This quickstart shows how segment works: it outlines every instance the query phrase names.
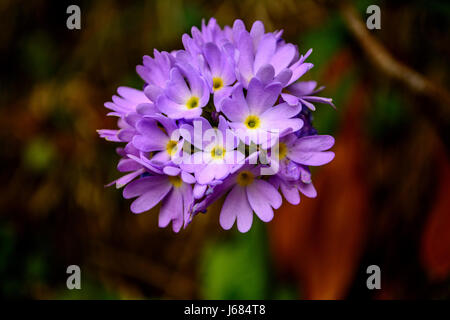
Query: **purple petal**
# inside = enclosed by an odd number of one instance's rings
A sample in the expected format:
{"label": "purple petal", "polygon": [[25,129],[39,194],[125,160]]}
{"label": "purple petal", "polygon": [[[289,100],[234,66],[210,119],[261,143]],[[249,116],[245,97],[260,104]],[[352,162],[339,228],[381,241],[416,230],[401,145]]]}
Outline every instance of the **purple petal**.
{"label": "purple petal", "polygon": [[204,136],[206,131],[212,129],[211,124],[207,120],[202,117],[194,120],[192,125],[187,124],[183,124],[180,128],[180,133],[183,138],[188,142],[192,144],[199,149],[203,149],[205,145],[209,144],[211,141],[204,141]]}
{"label": "purple petal", "polygon": [[168,196],[164,200],[160,210],[158,223],[159,227],[163,228],[167,227],[170,222],[172,222],[172,227],[174,232],[178,232],[181,228],[183,224],[183,200],[181,192],[178,188],[172,188],[172,190]]}
{"label": "purple petal", "polygon": [[266,65],[261,66],[258,71],[257,70],[256,76],[262,83],[266,84],[270,82],[274,79],[275,72],[273,66],[269,64],[264,64]]}
{"label": "purple petal", "polygon": [[315,81],[300,81],[289,86],[288,89],[289,92],[298,97],[300,97],[311,94],[317,86],[317,82]]}
{"label": "purple petal", "polygon": [[223,88],[219,90],[214,92],[214,105],[217,112],[221,112],[221,108],[226,98],[230,97],[231,93],[233,92],[233,88],[231,87],[223,87]]}
{"label": "purple petal", "polygon": [[226,198],[221,210],[220,215],[220,224],[223,229],[227,230],[231,228],[237,219],[237,226],[239,231],[243,233],[247,232],[250,228],[252,224],[253,217],[253,213],[249,203],[247,199],[245,189],[237,185],[230,191],[230,192]]}
{"label": "purple petal", "polygon": [[298,104],[297,106],[292,106],[286,103],[283,103],[269,109],[263,113],[260,117],[265,120],[279,120],[285,118],[291,118],[295,116],[300,112],[301,108]]}
{"label": "purple petal", "polygon": [[187,78],[191,94],[192,94],[200,98],[202,98],[205,87],[204,82],[198,73],[191,65],[187,64],[177,64],[176,66],[179,68],[183,76]]}
{"label": "purple petal", "polygon": [[117,111],[118,114],[125,114],[133,110],[131,109],[133,108],[123,107],[119,106],[112,102],[108,102],[104,103],[104,105],[105,107],[112,110]]}
{"label": "purple petal", "polygon": [[328,135],[314,135],[312,136],[306,136],[299,139],[298,139],[293,147],[293,149],[297,149],[307,151],[320,151],[327,150],[333,146],[335,142],[335,140],[332,136]]}
{"label": "purple petal", "polygon": [[104,129],[100,130],[97,130],[98,133],[100,137],[106,139],[107,141],[120,142],[121,142],[121,138],[120,140],[117,135],[118,135],[119,130],[115,130]]}
{"label": "purple petal", "polygon": [[140,196],[132,203],[130,208],[133,213],[141,213],[149,210],[159,203],[168,193],[172,187],[170,183],[166,183],[159,186],[160,187],[155,187],[146,192]]}
{"label": "purple petal", "polygon": [[290,44],[286,44],[279,48],[273,56],[270,62],[274,66],[275,72],[275,74],[277,74],[283,69],[289,66],[291,63],[296,54],[297,50],[297,49],[294,45]]}
{"label": "purple petal", "polygon": [[134,179],[140,175],[144,172],[144,169],[139,169],[135,171],[123,176],[116,180],[112,182],[107,185],[108,187],[114,184],[116,184],[116,188],[118,189],[124,186]]}
{"label": "purple petal", "polygon": [[202,198],[208,186],[207,185],[195,184],[193,191],[193,194],[195,199],[199,199]]}
{"label": "purple petal", "polygon": [[211,164],[206,165],[202,170],[197,173],[196,174],[196,178],[199,184],[206,184],[210,183],[213,179],[221,179],[225,178],[228,174],[230,170],[229,166],[226,165],[221,163],[222,164],[209,163]]}
{"label": "purple petal", "polygon": [[282,71],[278,73],[274,80],[275,82],[279,82],[283,88],[284,87],[285,87],[291,78],[293,73],[290,69],[283,69]]}
{"label": "purple petal", "polygon": [[180,173],[181,169],[177,167],[171,166],[166,166],[163,168],[163,172],[168,175],[171,176],[176,176]]}
{"label": "purple petal", "polygon": [[300,63],[300,61],[297,61],[296,63],[292,65],[289,69],[293,70],[292,71],[292,77],[290,81],[289,79],[288,85],[296,81],[313,67],[315,66],[311,63]]}
{"label": "purple petal", "polygon": [[165,94],[166,94],[168,98],[172,100],[178,104],[185,104],[191,95],[191,93],[183,77],[180,72],[177,68],[173,68],[170,73],[170,81],[167,86],[165,90]]}
{"label": "purple petal", "polygon": [[183,181],[184,182],[188,184],[192,184],[196,183],[196,180],[194,176],[189,173],[185,171],[182,171],[181,173],[181,177]]}
{"label": "purple petal", "polygon": [[251,37],[249,33],[245,31],[241,32],[238,40],[237,45],[240,55],[239,54],[238,68],[239,72],[243,78],[243,84],[246,88],[248,83],[253,76],[253,63],[254,59],[253,48],[253,43]]}
{"label": "purple petal", "polygon": [[122,86],[117,89],[117,92],[124,98],[136,104],[149,102],[143,91],[128,87],[126,87]]}
{"label": "purple petal", "polygon": [[[142,156],[140,157],[130,154],[127,155],[127,156],[140,164],[149,170],[156,173],[161,174],[162,174],[162,171],[156,167],[155,168],[155,164],[153,163],[148,159]],[[164,152],[159,152],[162,153]]]}
{"label": "purple petal", "polygon": [[309,56],[312,52],[312,48],[311,48],[304,54],[306,55],[302,55],[298,62],[299,63],[303,63]]}
{"label": "purple petal", "polygon": [[299,186],[299,190],[306,196],[310,198],[314,198],[317,196],[317,192],[313,184],[311,183],[300,183]]}
{"label": "purple petal", "polygon": [[163,167],[169,163],[171,159],[171,156],[165,151],[161,151],[156,153],[151,157],[151,160],[148,160],[149,164],[150,164],[154,167],[158,167],[159,168]]}
{"label": "purple petal", "polygon": [[323,152],[303,151],[298,151],[294,150],[296,151],[290,151],[289,154],[289,158],[298,163],[306,165],[314,166],[318,166],[326,164],[330,162],[334,157],[334,152],[328,151]]}
{"label": "purple petal", "polygon": [[137,122],[142,119],[142,116],[135,112],[129,112],[124,118],[127,124],[131,126],[131,127],[135,127]]}
{"label": "purple petal", "polygon": [[163,94],[163,90],[161,87],[150,84],[149,84],[145,87],[144,91],[145,95],[153,102],[157,102],[158,98]]}
{"label": "purple petal", "polygon": [[157,121],[163,126],[166,131],[168,136],[170,137],[174,131],[178,129],[178,127],[175,120],[169,118],[159,114],[149,117],[149,118]]}
{"label": "purple petal", "polygon": [[133,129],[122,129],[118,131],[117,137],[121,140],[119,141],[127,142],[131,141],[136,133],[137,132]]}
{"label": "purple petal", "polygon": [[291,204],[296,205],[300,203],[300,196],[298,190],[296,186],[290,186],[284,183],[281,183],[280,186],[281,191],[286,200],[287,201]]}
{"label": "purple petal", "polygon": [[335,109],[334,103],[333,105],[332,100],[333,99],[329,98],[314,96],[304,96],[303,99],[311,102],[315,102],[319,103],[328,104],[334,107]]}
{"label": "purple petal", "polygon": [[156,109],[156,107],[153,103],[149,102],[150,103],[142,103],[137,105],[136,108],[136,112],[141,115],[153,115],[160,111]]}
{"label": "purple petal", "polygon": [[233,24],[233,28],[232,29],[235,42],[238,40],[238,37],[242,31],[245,31],[246,29],[244,22],[240,19],[236,19]]}
{"label": "purple petal", "polygon": [[[276,43],[277,41],[273,34],[268,33],[263,36],[262,37],[258,45],[258,46],[255,57],[254,66],[254,71],[258,71],[261,66],[265,64],[268,64],[271,60],[272,56],[274,56],[276,48]],[[275,67],[275,71],[276,71],[276,67],[274,66]]]}
{"label": "purple petal", "polygon": [[297,63],[290,67],[290,68],[293,72],[292,76],[288,83],[288,85],[296,81],[297,80],[313,67],[313,64],[309,63],[304,63],[297,65]]}
{"label": "purple petal", "polygon": [[281,196],[274,186],[268,182],[263,180],[255,180],[251,185],[247,186],[247,194],[248,200],[252,208],[256,214],[262,221],[267,222],[271,221],[273,217],[273,211],[272,207],[276,209],[280,207],[282,202]]}
{"label": "purple petal", "polygon": [[136,103],[129,101],[121,97],[114,95],[112,98],[114,104],[115,104],[120,107],[127,109],[130,111],[133,111],[136,104]]}
{"label": "purple petal", "polygon": [[311,103],[303,99],[299,99],[299,101],[300,101],[302,105],[304,105],[309,109],[313,111],[317,110],[316,109],[315,106]]}
{"label": "purple petal", "polygon": [[303,125],[303,121],[301,119],[293,118],[291,119],[281,119],[269,120],[265,120],[263,124],[266,129],[272,132],[276,132],[273,130],[277,130],[284,135],[290,132],[295,132],[301,129]]}
{"label": "purple petal", "polygon": [[333,146],[334,142],[334,138],[330,136],[326,135],[316,135],[314,136],[308,136],[300,138],[289,150],[288,155],[289,158],[298,163],[306,165],[311,165],[316,166],[325,164],[331,161],[334,157],[334,153],[330,151],[324,152],[324,150],[327,150]]}
{"label": "purple petal", "polygon": [[292,106],[295,106],[299,104],[299,99],[295,96],[290,94],[284,93],[282,93],[281,96],[283,100],[287,103]]}
{"label": "purple petal", "polygon": [[[168,137],[163,134],[159,135],[135,135],[132,140],[133,145],[138,149],[144,152],[159,151],[165,150],[166,149],[166,145],[169,139]],[[157,130],[161,131],[158,127]],[[158,137],[162,138],[163,139],[158,139]]]}
{"label": "purple petal", "polygon": [[201,112],[201,108],[197,108],[189,110],[183,105],[178,104],[163,95],[159,97],[157,105],[158,109],[169,117],[173,119],[190,118],[188,117],[194,118],[200,116]]}
{"label": "purple petal", "polygon": [[133,171],[137,170],[141,168],[141,165],[134,161],[134,160],[127,158],[122,158],[124,159],[120,159],[119,164],[118,162],[117,169],[121,172],[126,172]]}
{"label": "purple petal", "polygon": [[221,60],[222,60],[221,55],[221,53],[218,47],[213,43],[208,43],[206,44],[205,44],[203,52],[207,62],[213,75],[220,73],[222,65]]}
{"label": "purple petal", "polygon": [[254,47],[257,47],[259,42],[260,42],[262,36],[264,35],[265,31],[264,24],[260,21],[255,21],[252,26],[250,33],[251,36],[253,40],[253,43]]}
{"label": "purple petal", "polygon": [[[240,94],[236,95],[233,95],[233,98],[228,98],[224,100],[222,107],[222,111],[229,120],[236,122],[243,122],[248,115],[249,114],[249,110],[246,102],[240,98]],[[242,95],[242,87],[240,87],[240,92]]]}
{"label": "purple petal", "polygon": [[184,207],[183,213],[184,227],[186,227],[189,222],[190,222],[193,204],[194,202],[193,191],[191,186],[186,184],[184,184],[181,189],[183,201],[183,209]]}
{"label": "purple petal", "polygon": [[148,176],[135,181],[129,184],[123,191],[123,196],[126,200],[134,197],[139,196],[147,192],[152,189],[158,188],[166,184],[170,184],[167,178],[163,176],[155,175],[157,176]]}
{"label": "purple petal", "polygon": [[264,86],[262,82],[256,78],[253,78],[250,82],[247,93],[247,101],[250,113],[253,114],[259,115],[274,105],[282,89],[280,83],[272,83],[266,86]]}

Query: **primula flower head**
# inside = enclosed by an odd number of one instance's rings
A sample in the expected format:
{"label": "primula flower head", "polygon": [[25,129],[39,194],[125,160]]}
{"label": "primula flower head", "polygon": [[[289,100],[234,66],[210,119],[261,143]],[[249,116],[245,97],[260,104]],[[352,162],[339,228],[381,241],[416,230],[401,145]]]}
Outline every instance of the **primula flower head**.
{"label": "primula flower head", "polygon": [[137,66],[136,71],[144,81],[143,90],[120,86],[111,101],[104,104],[110,111],[108,115],[118,117],[118,129],[97,130],[101,138],[123,144],[117,151],[120,157],[117,170],[126,174],[109,184],[120,188],[124,187],[123,196],[127,199],[135,198],[131,204],[131,212],[136,213],[146,212],[160,204],[159,227],[166,227],[171,223],[175,232],[188,226],[199,212],[205,212],[210,205],[221,197],[226,197],[218,218],[220,225],[228,231],[235,223],[239,232],[246,232],[251,228],[254,212],[261,221],[268,222],[274,217],[274,210],[282,205],[282,195],[289,203],[299,204],[301,194],[314,198],[317,193],[312,183],[309,166],[322,166],[334,159],[334,153],[328,150],[335,144],[332,136],[318,134],[312,123],[312,115],[317,103],[332,105],[332,99],[316,96],[323,88],[314,81],[299,80],[313,65],[305,61],[313,50],[301,54],[296,46],[282,40],[282,31],[266,32],[262,22],[256,21],[248,31],[242,20],[236,20],[232,27],[221,28],[213,18],[199,28],[193,26],[191,33],[182,36],[183,49],[170,52],[154,50],[153,57],[144,56],[142,65]]}

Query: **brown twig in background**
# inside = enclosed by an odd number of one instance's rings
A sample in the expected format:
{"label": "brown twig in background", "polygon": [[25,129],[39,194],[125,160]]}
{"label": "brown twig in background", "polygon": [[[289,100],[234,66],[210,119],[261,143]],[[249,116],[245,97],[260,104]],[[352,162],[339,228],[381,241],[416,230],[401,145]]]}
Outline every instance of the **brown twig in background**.
{"label": "brown twig in background", "polygon": [[352,34],[375,65],[386,74],[391,77],[396,79],[405,85],[414,92],[428,97],[433,100],[438,100],[438,103],[443,103],[450,107],[450,95],[446,89],[428,79],[424,76],[397,60],[384,48],[382,44],[371,35],[366,26],[360,18],[358,13],[354,7],[344,1],[339,8],[346,24]]}

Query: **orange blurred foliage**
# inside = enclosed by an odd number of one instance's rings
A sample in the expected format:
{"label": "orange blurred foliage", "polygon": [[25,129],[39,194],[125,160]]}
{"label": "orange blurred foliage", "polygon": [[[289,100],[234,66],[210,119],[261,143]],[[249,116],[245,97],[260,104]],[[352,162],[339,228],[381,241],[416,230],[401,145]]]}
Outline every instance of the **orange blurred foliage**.
{"label": "orange blurred foliage", "polygon": [[437,188],[435,200],[426,222],[422,238],[421,256],[423,265],[424,265],[429,276],[434,280],[441,280],[449,276],[450,270],[450,232],[447,231],[450,230],[450,198],[448,193],[450,189],[450,167],[448,159],[445,155],[444,151],[441,151],[438,160],[438,165],[441,178]]}

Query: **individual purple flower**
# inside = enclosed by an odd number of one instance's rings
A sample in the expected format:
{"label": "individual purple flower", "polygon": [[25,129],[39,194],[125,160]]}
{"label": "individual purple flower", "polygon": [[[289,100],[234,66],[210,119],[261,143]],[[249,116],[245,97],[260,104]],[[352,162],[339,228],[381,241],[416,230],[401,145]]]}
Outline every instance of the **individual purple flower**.
{"label": "individual purple flower", "polygon": [[328,151],[334,144],[334,137],[327,135],[312,135],[310,136],[305,136],[285,144],[286,151],[286,158],[300,164],[311,166],[320,166],[329,163],[334,157],[334,152]]}
{"label": "individual purple flower", "polygon": [[225,49],[221,50],[218,46],[213,43],[206,43],[204,46],[203,51],[206,62],[206,66],[204,74],[214,96],[214,104],[217,112],[221,111],[221,105],[223,100],[230,95],[233,89],[232,85],[234,84],[236,79],[235,74],[233,58],[226,54]]}
{"label": "individual purple flower", "polygon": [[135,148],[144,153],[152,153],[150,160],[150,164],[157,167],[162,167],[172,161],[177,159],[180,155],[184,142],[180,135],[174,134],[174,132],[179,128],[174,120],[160,115],[161,116],[146,117],[137,122],[136,127],[136,133],[133,137],[132,142]]}
{"label": "individual purple flower", "polygon": [[271,150],[270,161],[280,165],[277,175],[286,180],[294,181],[301,180],[302,168],[305,166],[319,166],[330,162],[334,157],[334,152],[328,151],[334,144],[334,138],[328,135],[316,135],[306,136],[298,138],[296,134],[290,134],[280,139],[280,140],[276,146]]}
{"label": "individual purple flower", "polygon": [[[228,124],[224,117],[220,115],[218,128],[213,128],[209,122],[202,117],[193,122],[193,125],[185,125],[181,127],[183,128],[190,138],[184,136],[185,140],[191,143],[198,150],[189,157],[186,162],[181,164],[181,168],[187,168],[195,174],[195,178],[199,185],[206,185],[211,183],[215,180],[222,180],[226,178],[234,167],[242,162],[245,158],[243,153],[235,149],[237,146],[237,140],[235,136],[230,134]],[[201,137],[195,136],[196,126]]]}
{"label": "individual purple flower", "polygon": [[294,118],[300,111],[300,106],[290,106],[285,103],[274,106],[281,92],[281,85],[277,81],[265,86],[262,82],[253,77],[249,85],[246,97],[245,97],[241,86],[236,87],[231,98],[227,98],[222,106],[222,110],[225,115],[230,121],[230,127],[234,129],[243,142],[247,144],[253,143],[257,144],[267,144],[274,134],[283,134],[286,132],[294,132],[300,129],[304,122],[298,118]]}
{"label": "individual purple flower", "polygon": [[174,232],[178,232],[189,217],[189,211],[192,205],[193,200],[192,189],[191,185],[183,181],[180,175],[150,175],[132,182],[126,186],[123,192],[124,198],[128,199],[138,197],[131,205],[131,211],[134,213],[141,213],[150,210],[160,202],[162,203],[159,215],[159,227],[165,228],[172,221],[172,227]]}
{"label": "individual purple flower", "polygon": [[238,230],[243,233],[248,231],[252,225],[253,217],[253,211],[262,221],[267,222],[271,221],[274,215],[273,209],[277,209],[281,206],[282,200],[281,196],[275,187],[268,182],[259,178],[260,168],[248,166],[243,166],[241,170],[228,178],[235,183],[231,190],[227,196],[221,210],[219,220],[222,227],[226,230],[230,229],[236,221]]}
{"label": "individual purple flower", "polygon": [[148,106],[148,108],[155,110],[153,104],[145,95],[142,91],[127,87],[120,87],[117,89],[119,96],[115,95],[112,98],[112,102],[107,102],[103,105],[112,111],[107,114],[110,116],[114,116],[118,117],[118,124],[119,130],[111,130],[105,129],[97,131],[101,137],[109,141],[120,142],[129,142],[134,134],[135,132],[134,124],[141,116],[137,113],[137,109],[141,106]]}
{"label": "individual purple flower", "polygon": [[205,81],[198,73],[195,69],[188,65],[177,64],[170,72],[170,79],[167,84],[163,94],[159,96],[157,103],[157,107],[161,113],[165,114],[172,119],[191,119],[199,117],[202,113],[202,108],[209,102],[210,92]]}
{"label": "individual purple flower", "polygon": [[160,95],[162,94],[170,75],[170,71],[173,67],[175,62],[175,58],[171,54],[167,52],[160,52],[155,49],[154,52],[154,58],[147,56],[143,56],[143,65],[136,66],[136,71],[140,76],[146,83],[144,90],[146,96],[154,103],[156,103]]}

